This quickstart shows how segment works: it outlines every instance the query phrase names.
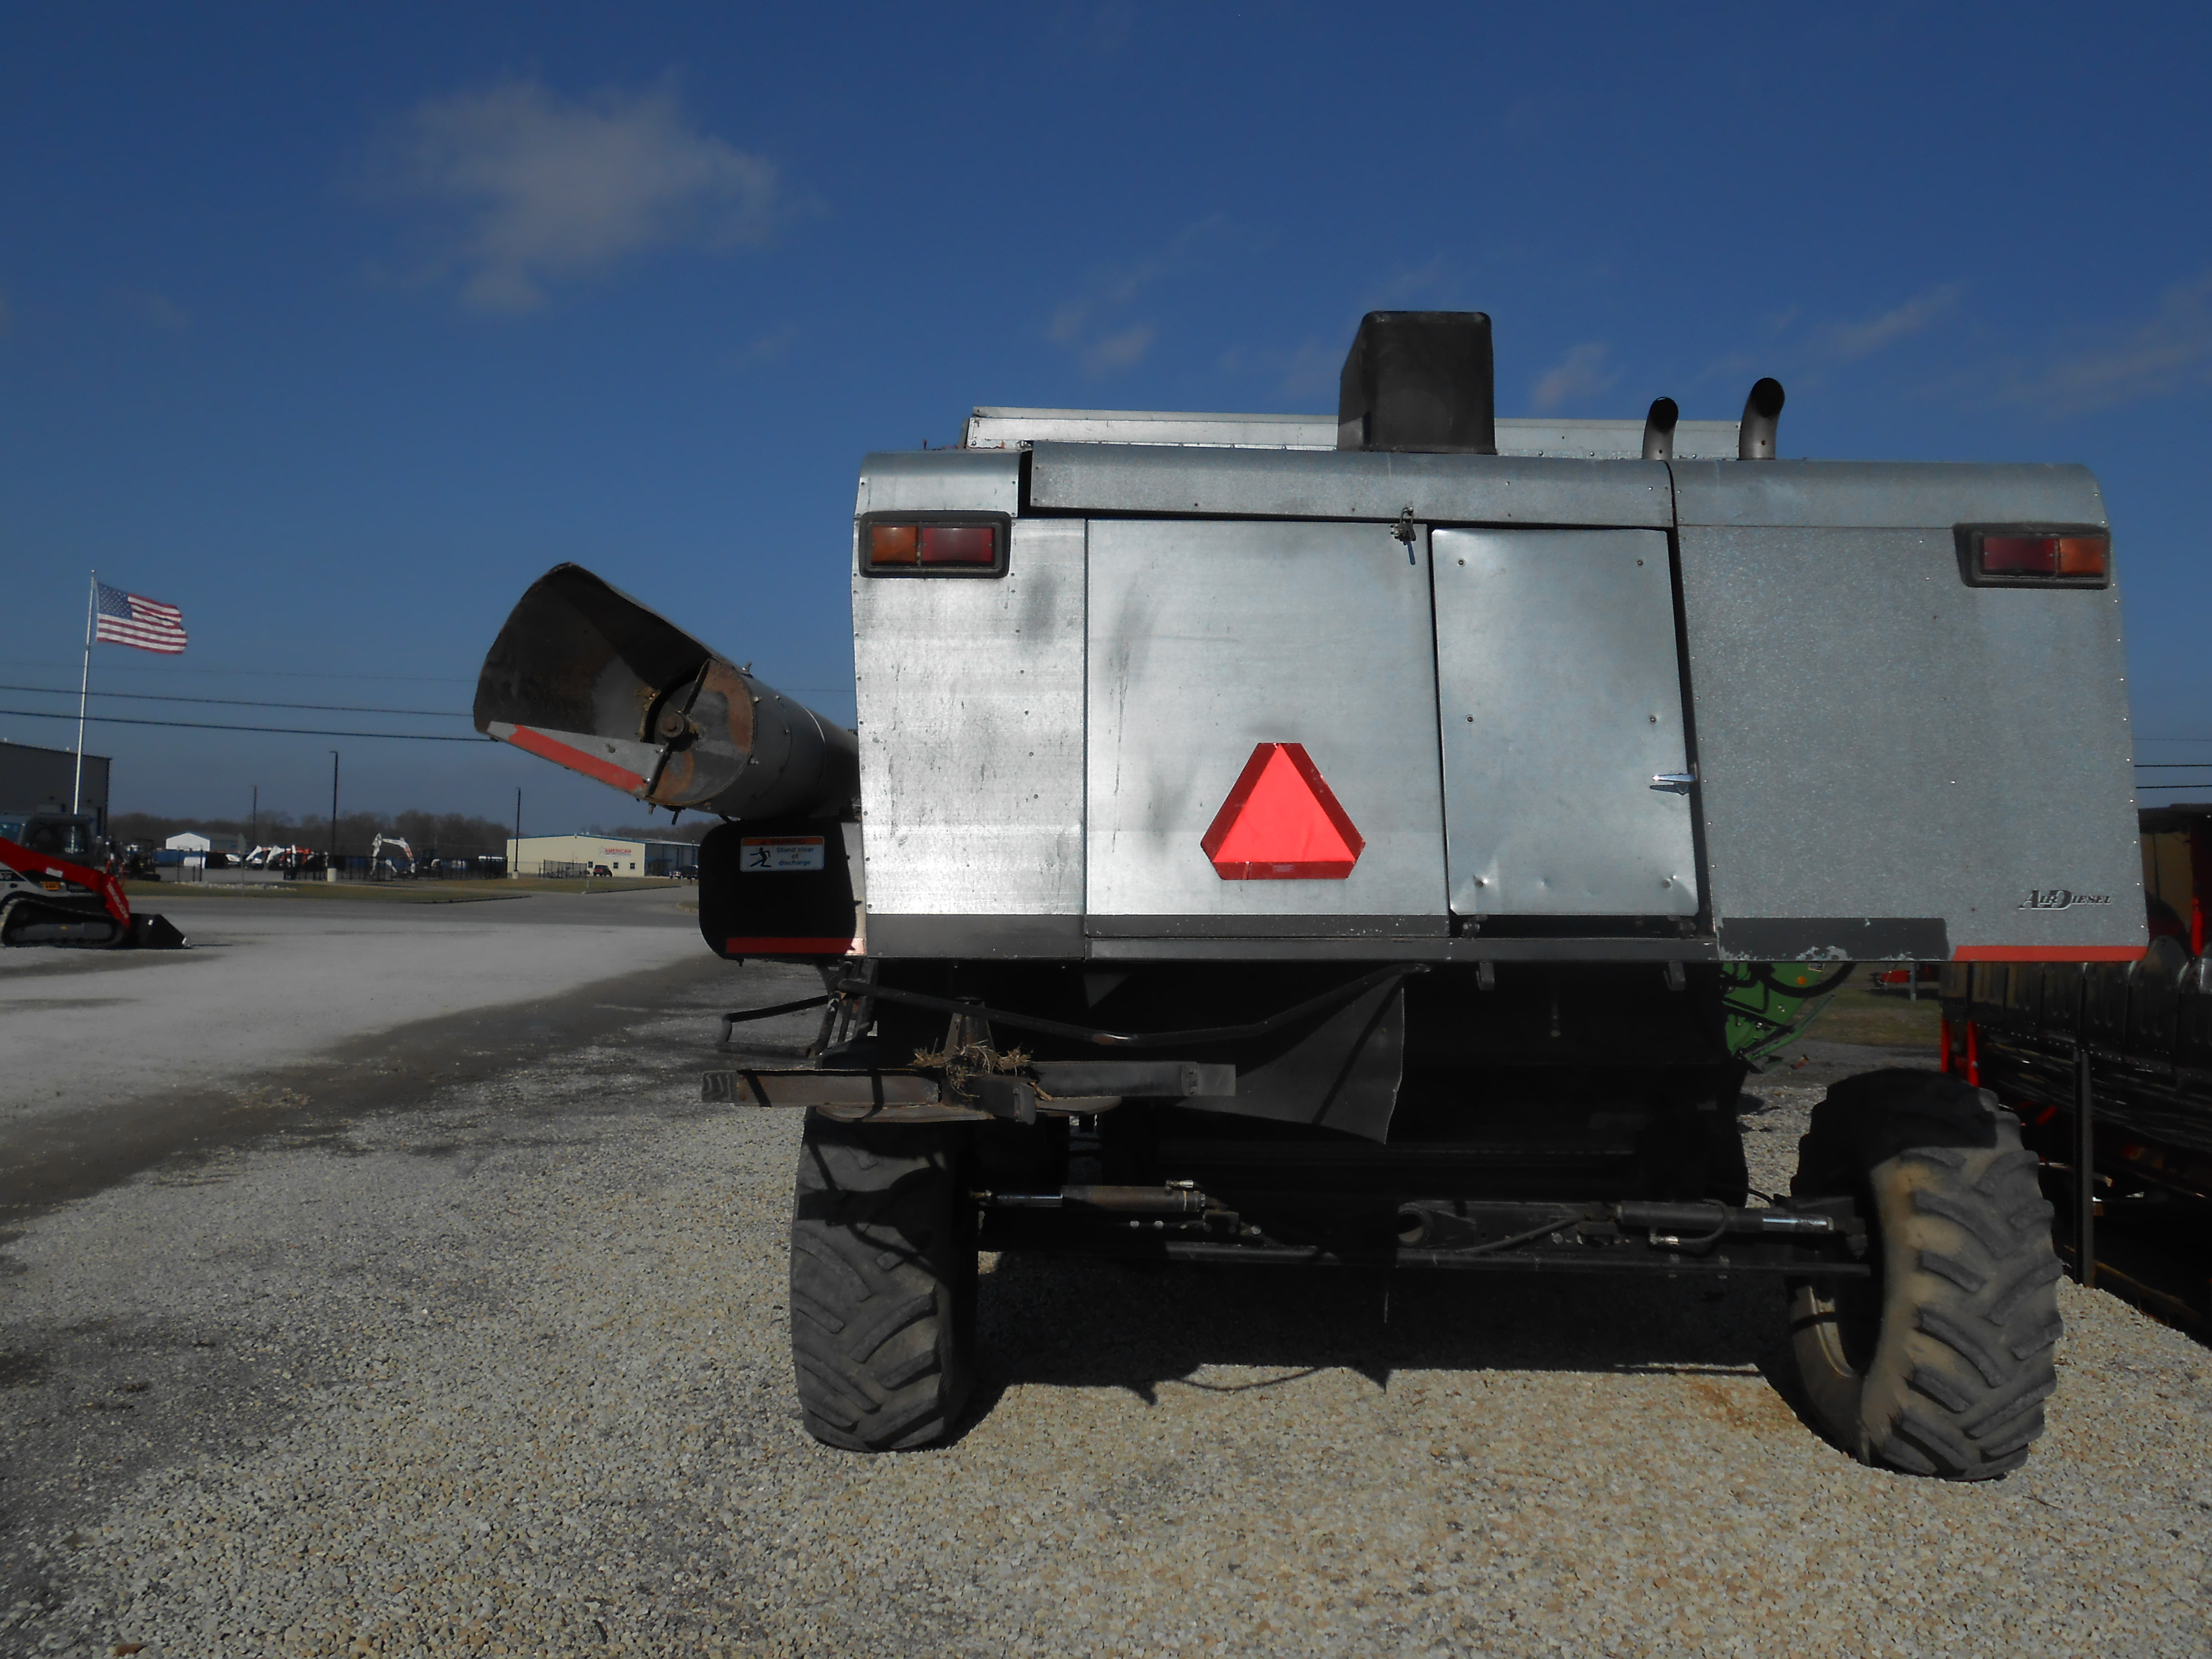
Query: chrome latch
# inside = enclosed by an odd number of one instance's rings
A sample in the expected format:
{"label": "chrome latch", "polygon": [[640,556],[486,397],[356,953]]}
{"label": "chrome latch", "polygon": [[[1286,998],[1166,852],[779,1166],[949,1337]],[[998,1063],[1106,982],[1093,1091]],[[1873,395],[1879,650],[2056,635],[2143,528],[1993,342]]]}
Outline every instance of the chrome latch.
{"label": "chrome latch", "polygon": [[1654,774],[1650,786],[1652,790],[1686,794],[1698,781],[1694,772]]}

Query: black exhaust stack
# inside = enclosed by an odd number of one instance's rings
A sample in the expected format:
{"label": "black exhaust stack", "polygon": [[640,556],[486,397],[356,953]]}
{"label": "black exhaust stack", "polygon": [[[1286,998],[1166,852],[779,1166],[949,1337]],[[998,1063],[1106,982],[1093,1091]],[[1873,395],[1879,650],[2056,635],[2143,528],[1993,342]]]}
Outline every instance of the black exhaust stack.
{"label": "black exhaust stack", "polygon": [[1775,458],[1778,418],[1785,400],[1784,390],[1779,381],[1768,376],[1755,382],[1747,398],[1739,430],[1739,459],[1771,459]]}
{"label": "black exhaust stack", "polygon": [[1364,316],[1341,374],[1337,448],[1381,452],[1496,454],[1493,360],[1490,318],[1486,313],[1452,312],[1373,312]]}
{"label": "black exhaust stack", "polygon": [[1644,433],[1641,455],[1644,460],[1670,461],[1673,458],[1674,433],[1679,422],[1679,406],[1672,398],[1661,397],[1650,404]]}

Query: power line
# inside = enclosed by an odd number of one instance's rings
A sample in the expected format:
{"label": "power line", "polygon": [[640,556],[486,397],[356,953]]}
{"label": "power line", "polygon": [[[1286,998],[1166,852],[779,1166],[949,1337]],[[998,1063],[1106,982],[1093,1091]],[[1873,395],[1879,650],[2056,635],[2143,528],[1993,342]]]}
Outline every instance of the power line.
{"label": "power line", "polygon": [[[87,714],[87,720],[93,723],[280,734],[333,736],[353,738],[475,743],[496,740],[481,735],[463,737],[438,734],[389,733],[317,728],[290,728],[199,722],[186,722]],[[75,715],[40,711],[0,709],[0,715],[47,719],[68,723],[76,720]]]}
{"label": "power line", "polygon": [[[475,677],[414,676],[380,672],[343,673],[324,671],[280,671],[213,668],[181,665],[152,665],[104,661],[104,672],[189,674],[337,679],[362,679],[474,684]],[[76,668],[77,663],[25,659],[0,659],[0,668]]]}
{"label": "power line", "polygon": [[[469,714],[448,709],[436,710],[350,705],[319,705],[272,702],[261,699],[230,699],[163,693],[131,693],[117,691],[95,691],[89,696],[120,699],[159,701],[329,712],[351,712],[467,719]],[[0,691],[16,691],[58,696],[67,696],[67,688],[0,684]]]}
{"label": "power line", "polygon": [[[414,676],[376,673],[344,674],[307,672],[196,668],[174,664],[151,667],[108,662],[102,672],[165,674],[184,673],[382,681],[475,685],[480,683],[477,677]],[[855,688],[850,682],[836,685],[779,684],[779,690],[820,695],[850,695]],[[76,668],[76,663],[0,659],[0,668]],[[225,700],[178,696],[177,701],[217,702]],[[264,704],[261,706],[313,708],[326,707],[317,705]],[[43,690],[47,688],[15,687],[1,689]],[[90,695],[153,695],[94,692]],[[2212,741],[2189,738],[2174,741]],[[375,710],[368,712],[431,712]]]}

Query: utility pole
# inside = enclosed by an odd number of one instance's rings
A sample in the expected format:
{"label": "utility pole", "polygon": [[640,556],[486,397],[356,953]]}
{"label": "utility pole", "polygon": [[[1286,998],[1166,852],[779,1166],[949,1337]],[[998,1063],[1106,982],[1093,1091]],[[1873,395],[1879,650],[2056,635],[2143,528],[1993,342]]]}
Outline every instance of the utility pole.
{"label": "utility pole", "polygon": [[516,792],[515,832],[508,875],[510,878],[519,878],[520,874],[522,790],[519,786]]}
{"label": "utility pole", "polygon": [[340,751],[334,749],[331,751],[333,761],[331,811],[329,849],[326,858],[326,882],[335,884],[338,879],[337,829],[337,820]]}

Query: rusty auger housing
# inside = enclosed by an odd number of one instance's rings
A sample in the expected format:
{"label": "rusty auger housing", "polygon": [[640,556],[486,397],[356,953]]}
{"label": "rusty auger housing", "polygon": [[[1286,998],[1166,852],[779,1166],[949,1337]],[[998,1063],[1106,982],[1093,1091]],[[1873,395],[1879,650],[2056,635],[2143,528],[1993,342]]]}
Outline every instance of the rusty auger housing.
{"label": "rusty auger housing", "polygon": [[[966,1387],[974,1248],[1138,1254],[1172,1260],[1780,1275],[1800,1297],[1800,1358],[1822,1421],[1854,1451],[1905,1469],[1982,1477],[2024,1457],[2056,1303],[2040,1288],[1982,1336],[2020,1372],[1990,1379],[1910,1340],[1994,1314],[1882,1304],[1958,1291],[1876,1269],[1887,1249],[1972,1251],[1982,1206],[2031,1215],[2016,1130],[1956,1079],[1880,1073],[1819,1120],[1794,1194],[1754,1204],[1735,1115],[1750,1054],[1773,1039],[1776,987],[1817,996],[1854,960],[2119,962],[2144,949],[2115,568],[2098,484],[2081,467],[1778,460],[1779,385],[1754,386],[1741,420],[1686,420],[1663,398],[1643,418],[1544,422],[1494,416],[1486,316],[1377,312],[1361,322],[1333,416],[977,409],[958,449],[867,456],[848,542],[860,740],[769,689],[586,570],[561,566],[525,595],[484,665],[478,726],[648,802],[724,817],[702,848],[701,927],[714,951],[820,964],[826,1018],[809,1066],[737,1065],[707,1076],[709,1099],[808,1109],[791,1321],[809,1427],[842,1446],[915,1445],[951,1427]],[[1929,1136],[1927,1182],[1965,1182],[1946,1229],[1892,1209],[1873,1180]],[[921,1313],[909,1332],[838,1302],[857,1285]],[[2026,1235],[1987,1281],[2044,1285]],[[2098,901],[2054,911],[2032,896],[2060,884]]]}
{"label": "rusty auger housing", "polygon": [[473,711],[477,729],[657,806],[712,813],[727,819],[853,817],[857,812],[858,777],[854,734],[763,684],[644,605],[579,566],[564,563],[536,581],[509,615],[481,671]]}

